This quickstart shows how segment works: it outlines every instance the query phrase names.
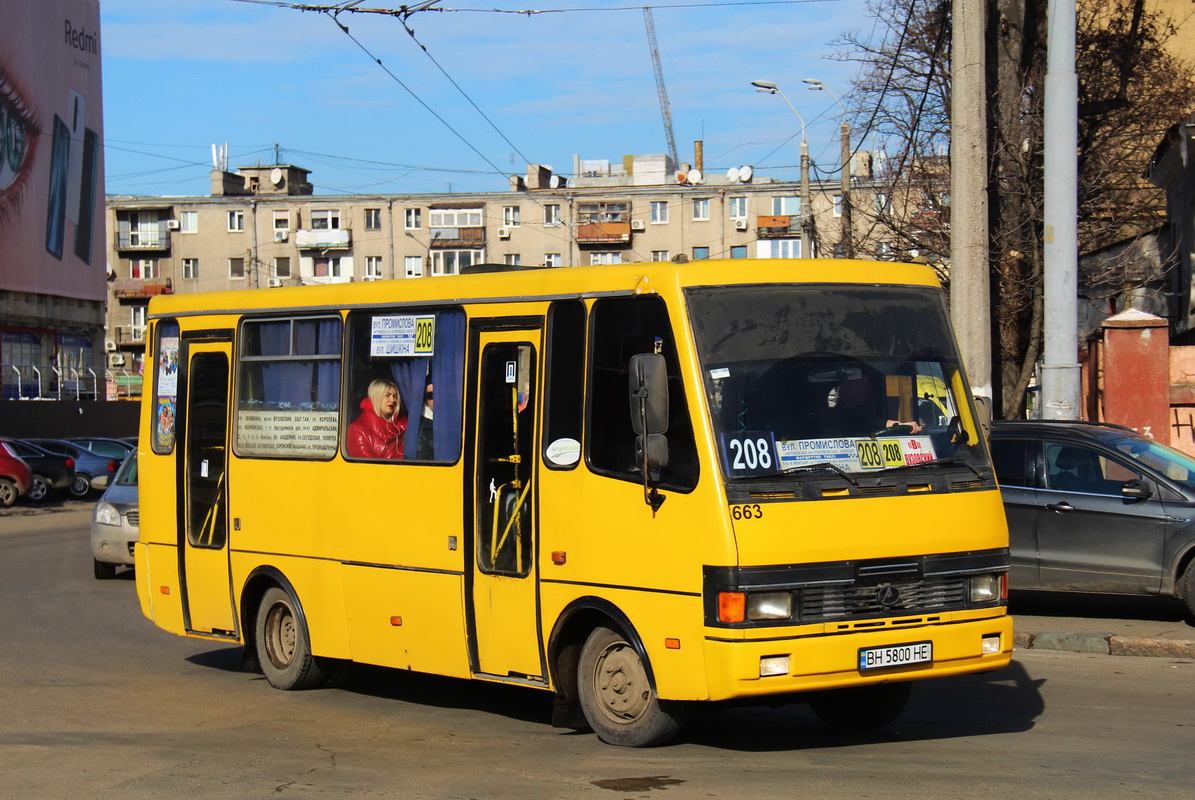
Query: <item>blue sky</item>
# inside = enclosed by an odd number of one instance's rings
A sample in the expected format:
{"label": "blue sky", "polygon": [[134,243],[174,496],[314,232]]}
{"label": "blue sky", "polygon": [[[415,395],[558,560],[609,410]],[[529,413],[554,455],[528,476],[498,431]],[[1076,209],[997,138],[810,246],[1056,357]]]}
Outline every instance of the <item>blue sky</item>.
{"label": "blue sky", "polygon": [[[667,149],[641,7],[596,0],[525,0],[497,5],[475,0],[439,0],[438,9],[411,16],[412,38],[395,17],[341,13],[352,39],[324,14],[236,0],[101,0],[107,190],[109,194],[207,195],[212,143],[228,142],[232,166],[274,162],[274,144],[280,145],[281,161],[310,169],[317,194],[504,191],[529,160],[571,175],[574,157],[617,161],[627,154],[665,153]],[[772,178],[797,179],[799,123],[780,97],[754,92],[751,80],[773,80],[805,120],[812,158],[830,169],[838,159],[838,108],[827,93],[808,91],[803,78],[821,79],[844,104],[856,69],[831,42],[845,32],[872,29],[864,0],[737,3],[651,6],[680,160],[692,161],[694,140],[703,140],[707,174],[748,163]],[[359,7],[398,7],[399,2],[364,0]],[[535,14],[493,13],[494,8],[543,11]]]}

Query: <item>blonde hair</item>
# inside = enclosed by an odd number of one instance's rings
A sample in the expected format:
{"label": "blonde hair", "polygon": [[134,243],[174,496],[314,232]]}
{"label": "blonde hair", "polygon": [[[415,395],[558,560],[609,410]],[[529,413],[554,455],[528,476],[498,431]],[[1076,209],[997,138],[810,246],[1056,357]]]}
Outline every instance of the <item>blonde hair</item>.
{"label": "blonde hair", "polygon": [[375,379],[370,384],[367,391],[368,396],[376,413],[384,418],[381,409],[381,403],[388,389],[394,389],[400,398],[400,404],[396,407],[394,416],[397,416],[399,408],[401,405],[401,395],[398,391],[397,385],[392,381],[385,379]]}

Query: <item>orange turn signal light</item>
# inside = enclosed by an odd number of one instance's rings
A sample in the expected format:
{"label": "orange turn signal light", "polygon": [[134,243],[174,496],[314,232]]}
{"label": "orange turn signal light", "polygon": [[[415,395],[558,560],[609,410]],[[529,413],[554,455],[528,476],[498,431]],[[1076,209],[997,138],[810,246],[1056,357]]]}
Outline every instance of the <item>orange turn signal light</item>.
{"label": "orange turn signal light", "polygon": [[395,627],[402,626],[403,622],[401,616],[394,615],[390,617],[390,624]]}
{"label": "orange turn signal light", "polygon": [[164,585],[160,587],[160,593],[164,595],[170,595],[170,588]]}
{"label": "orange turn signal light", "polygon": [[718,596],[718,617],[720,621],[728,623],[745,622],[745,593],[739,592],[721,592]]}
{"label": "orange turn signal light", "polygon": [[681,643],[678,638],[666,638],[664,642],[666,649],[680,649]]}
{"label": "orange turn signal light", "polygon": [[566,564],[567,556],[566,551],[553,551],[551,555],[552,564],[561,565]]}

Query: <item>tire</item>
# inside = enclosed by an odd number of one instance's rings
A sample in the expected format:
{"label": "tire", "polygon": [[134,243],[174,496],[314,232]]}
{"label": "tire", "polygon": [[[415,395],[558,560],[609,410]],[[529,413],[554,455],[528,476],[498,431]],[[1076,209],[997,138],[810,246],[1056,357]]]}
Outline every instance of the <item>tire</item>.
{"label": "tire", "polygon": [[7,508],[15,504],[19,494],[16,484],[11,480],[7,478],[0,478],[0,507]]}
{"label": "tire", "polygon": [[309,638],[304,621],[298,611],[298,604],[288,592],[276,586],[268,589],[262,597],[255,623],[255,642],[262,672],[272,687],[284,690],[304,690],[318,687],[325,682],[328,676],[320,660],[312,655]]}
{"label": "tire", "polygon": [[809,702],[810,709],[827,726],[838,733],[857,734],[873,732],[893,723],[906,707],[913,684],[907,681],[833,690],[820,694]]}
{"label": "tire", "polygon": [[682,703],[659,700],[649,682],[647,670],[635,649],[622,632],[603,626],[593,630],[583,646],[578,665],[578,692],[583,713],[590,726],[600,739],[608,744],[632,747],[645,747],[664,743],[674,737],[681,727],[686,706]]}
{"label": "tire", "polygon": [[115,577],[117,568],[115,564],[100,561],[93,558],[94,566],[94,577],[98,580],[109,580]]}
{"label": "tire", "polygon": [[45,500],[48,495],[50,487],[46,479],[42,476],[34,474],[30,488],[26,495],[27,499],[36,502],[41,502]]}
{"label": "tire", "polygon": [[1178,594],[1185,604],[1187,609],[1188,615],[1195,620],[1195,560],[1191,560],[1186,566],[1178,583]]}
{"label": "tire", "polygon": [[86,475],[77,473],[74,480],[71,485],[69,490],[71,495],[78,498],[86,497],[91,492],[91,479]]}

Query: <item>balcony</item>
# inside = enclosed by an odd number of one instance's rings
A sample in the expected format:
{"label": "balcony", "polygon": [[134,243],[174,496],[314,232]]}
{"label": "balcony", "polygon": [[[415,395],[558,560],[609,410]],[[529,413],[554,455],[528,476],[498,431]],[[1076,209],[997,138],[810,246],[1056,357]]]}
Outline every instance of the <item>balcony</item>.
{"label": "balcony", "polygon": [[771,216],[758,216],[757,221],[757,235],[759,239],[780,238],[798,238],[801,234],[801,221],[798,215],[773,215]]}
{"label": "balcony", "polygon": [[158,227],[144,228],[137,230],[128,230],[120,231],[117,236],[117,247],[118,251],[143,252],[169,252],[171,248],[171,234],[163,225]]}
{"label": "balcony", "polygon": [[172,293],[172,287],[169,279],[151,279],[147,280],[131,279],[119,279],[112,282],[113,297],[122,300],[148,299],[156,295]]}
{"label": "balcony", "polygon": [[458,228],[430,228],[429,233],[431,237],[430,246],[434,248],[468,248],[475,249],[485,246],[487,239],[485,227],[460,227]]}
{"label": "balcony", "polygon": [[578,244],[629,244],[631,240],[631,228],[630,221],[624,222],[612,222],[582,223],[577,226],[576,240]]}
{"label": "balcony", "polygon": [[351,231],[347,229],[302,229],[294,231],[294,241],[297,248],[302,249],[346,249],[351,247]]}

